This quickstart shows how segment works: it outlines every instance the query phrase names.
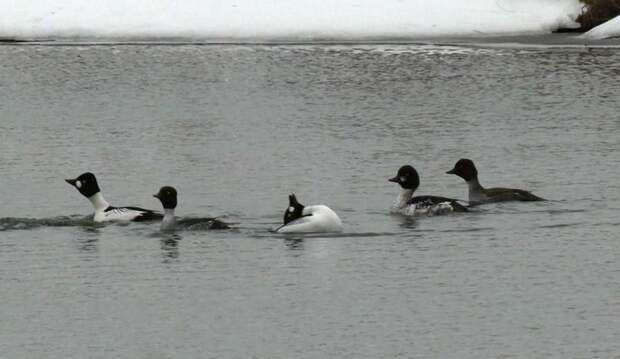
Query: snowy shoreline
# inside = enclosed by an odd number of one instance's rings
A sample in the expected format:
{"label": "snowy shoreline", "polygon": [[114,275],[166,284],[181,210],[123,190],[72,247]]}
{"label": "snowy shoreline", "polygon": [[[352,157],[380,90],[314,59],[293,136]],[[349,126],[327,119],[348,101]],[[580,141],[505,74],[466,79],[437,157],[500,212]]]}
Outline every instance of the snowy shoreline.
{"label": "snowy shoreline", "polygon": [[418,38],[452,36],[465,36],[549,33],[559,28],[579,28],[575,20],[584,6],[577,0],[470,0],[466,2],[451,0],[412,0],[408,1],[390,0],[296,0],[284,1],[278,0],[222,2],[218,0],[189,0],[182,2],[171,0],[132,1],[112,0],[88,5],[82,0],[68,0],[61,2],[43,1],[7,4],[0,16],[0,37],[18,40],[47,39],[151,39],[172,38],[193,39],[266,40],[311,41],[315,39],[335,39]]}
{"label": "snowy shoreline", "polygon": [[[578,0],[469,0],[463,3],[452,0],[411,0],[406,2],[395,0],[340,0],[336,2],[325,0],[266,0],[259,3],[252,0],[237,0],[233,3],[224,3],[217,0],[188,0],[182,3],[172,0],[153,0],[128,3],[122,0],[112,0],[93,6],[85,6],[82,0],[68,0],[61,3],[46,1],[8,6],[0,16],[0,44],[45,43],[135,43],[139,42],[158,43],[264,43],[413,42],[421,41],[440,42],[444,39],[466,40],[479,39],[483,42],[497,42],[497,38],[512,37],[523,39],[517,42],[537,42],[540,36],[564,31],[575,36],[582,28],[576,21],[584,10],[584,4]],[[570,39],[569,42],[584,43],[620,34],[620,18],[616,18],[582,35],[581,39]],[[568,41],[561,37],[553,37],[562,43]]]}

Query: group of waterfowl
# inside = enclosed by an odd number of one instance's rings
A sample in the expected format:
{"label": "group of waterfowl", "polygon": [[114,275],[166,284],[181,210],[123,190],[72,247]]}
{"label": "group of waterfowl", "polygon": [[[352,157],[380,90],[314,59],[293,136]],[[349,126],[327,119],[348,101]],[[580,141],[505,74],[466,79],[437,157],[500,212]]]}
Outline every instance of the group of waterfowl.
{"label": "group of waterfowl", "polygon": [[425,214],[430,215],[440,214],[448,212],[467,212],[469,207],[487,203],[511,201],[540,201],[545,200],[528,191],[510,188],[485,188],[479,183],[477,170],[472,160],[468,159],[459,159],[452,170],[445,173],[456,175],[464,179],[468,186],[469,194],[467,203],[453,198],[427,195],[421,196],[412,196],[419,186],[420,182],[418,173],[412,166],[406,165],[401,167],[396,176],[388,181],[398,183],[403,190],[392,207],[393,212],[409,215]]}
{"label": "group of waterfowl", "polygon": [[[402,190],[392,208],[392,212],[410,216],[421,215],[434,215],[452,212],[467,212],[469,207],[486,203],[510,201],[540,201],[544,200],[528,191],[509,188],[484,188],[479,184],[477,168],[470,159],[460,159],[448,173],[457,175],[465,180],[469,189],[469,197],[468,202],[446,197],[429,195],[413,196],[420,183],[419,176],[415,168],[409,165],[402,166],[394,177],[388,180],[397,183],[401,186]],[[74,187],[91,202],[95,210],[93,222],[126,221],[138,221],[161,220],[161,230],[176,230],[181,223],[186,226],[197,225],[206,229],[230,229],[228,224],[216,218],[204,218],[184,219],[175,217],[175,209],[177,205],[177,192],[174,187],[164,186],[153,196],[159,199],[164,209],[163,215],[155,211],[138,207],[113,207],[103,197],[94,173],[86,172],[74,179],[66,179],[66,182]],[[295,195],[291,194],[289,198],[289,207],[284,211],[283,224],[274,230],[279,233],[342,232],[342,222],[337,214],[326,205],[305,206],[299,203]]]}

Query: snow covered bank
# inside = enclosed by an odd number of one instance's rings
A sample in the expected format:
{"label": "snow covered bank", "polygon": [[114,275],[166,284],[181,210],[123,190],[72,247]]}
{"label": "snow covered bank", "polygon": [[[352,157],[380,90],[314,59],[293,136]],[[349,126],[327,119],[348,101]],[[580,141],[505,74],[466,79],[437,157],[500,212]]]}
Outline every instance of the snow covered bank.
{"label": "snow covered bank", "polygon": [[45,0],[0,0],[0,37],[24,39],[64,39],[87,38],[128,39],[193,38],[218,41],[313,40],[411,39],[439,36],[471,36],[513,34],[548,33],[560,27],[572,27],[579,26],[573,21],[583,9],[577,0],[329,0],[183,0],[67,0],[63,1]]}
{"label": "snow covered bank", "polygon": [[594,28],[580,36],[583,38],[592,39],[602,39],[614,37],[620,37],[620,16],[617,17]]}

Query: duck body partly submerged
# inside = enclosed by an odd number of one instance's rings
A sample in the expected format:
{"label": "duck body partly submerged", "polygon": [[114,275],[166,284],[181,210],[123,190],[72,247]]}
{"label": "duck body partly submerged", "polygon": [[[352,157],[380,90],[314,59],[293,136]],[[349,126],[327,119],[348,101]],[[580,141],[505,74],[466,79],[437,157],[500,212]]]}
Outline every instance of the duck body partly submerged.
{"label": "duck body partly submerged", "polygon": [[153,197],[158,198],[162,204],[164,211],[164,215],[160,227],[161,231],[174,231],[182,229],[192,230],[230,229],[230,226],[217,218],[202,218],[198,217],[194,218],[177,218],[175,215],[175,211],[177,204],[177,192],[175,188],[171,186],[165,186],[160,188],[157,194],[154,194]]}
{"label": "duck body partly submerged", "polygon": [[410,216],[414,216],[425,215],[430,216],[444,214],[454,212],[468,212],[467,208],[456,199],[442,196],[427,195],[417,196],[413,196],[420,183],[418,174],[414,167],[407,165],[400,168],[396,176],[388,180],[394,182],[401,186],[401,192],[394,203],[391,208],[391,213],[395,213]]}
{"label": "duck body partly submerged", "polygon": [[294,194],[289,195],[289,205],[284,214],[284,224],[274,231],[278,233],[319,233],[342,232],[343,228],[341,219],[332,209],[325,205],[318,205],[304,206],[298,202]]}

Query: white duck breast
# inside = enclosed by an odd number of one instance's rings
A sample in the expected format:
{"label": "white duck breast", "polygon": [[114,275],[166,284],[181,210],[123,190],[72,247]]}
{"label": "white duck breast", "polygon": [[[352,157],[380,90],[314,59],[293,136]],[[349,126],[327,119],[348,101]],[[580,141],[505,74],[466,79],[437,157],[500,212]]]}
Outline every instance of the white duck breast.
{"label": "white duck breast", "polygon": [[309,233],[342,232],[343,229],[341,220],[337,214],[330,208],[324,205],[314,205],[304,207],[302,213],[302,217],[296,219],[284,225],[277,230],[278,233]]}
{"label": "white duck breast", "polygon": [[446,201],[434,204],[422,203],[414,203],[401,207],[394,205],[391,210],[391,213],[400,214],[408,216],[421,216],[419,215],[431,216],[444,214],[458,211],[453,206],[451,203]]}
{"label": "white duck breast", "polygon": [[164,209],[164,216],[161,223],[160,228],[162,231],[167,230],[174,230],[176,226],[175,210],[173,209]]}

